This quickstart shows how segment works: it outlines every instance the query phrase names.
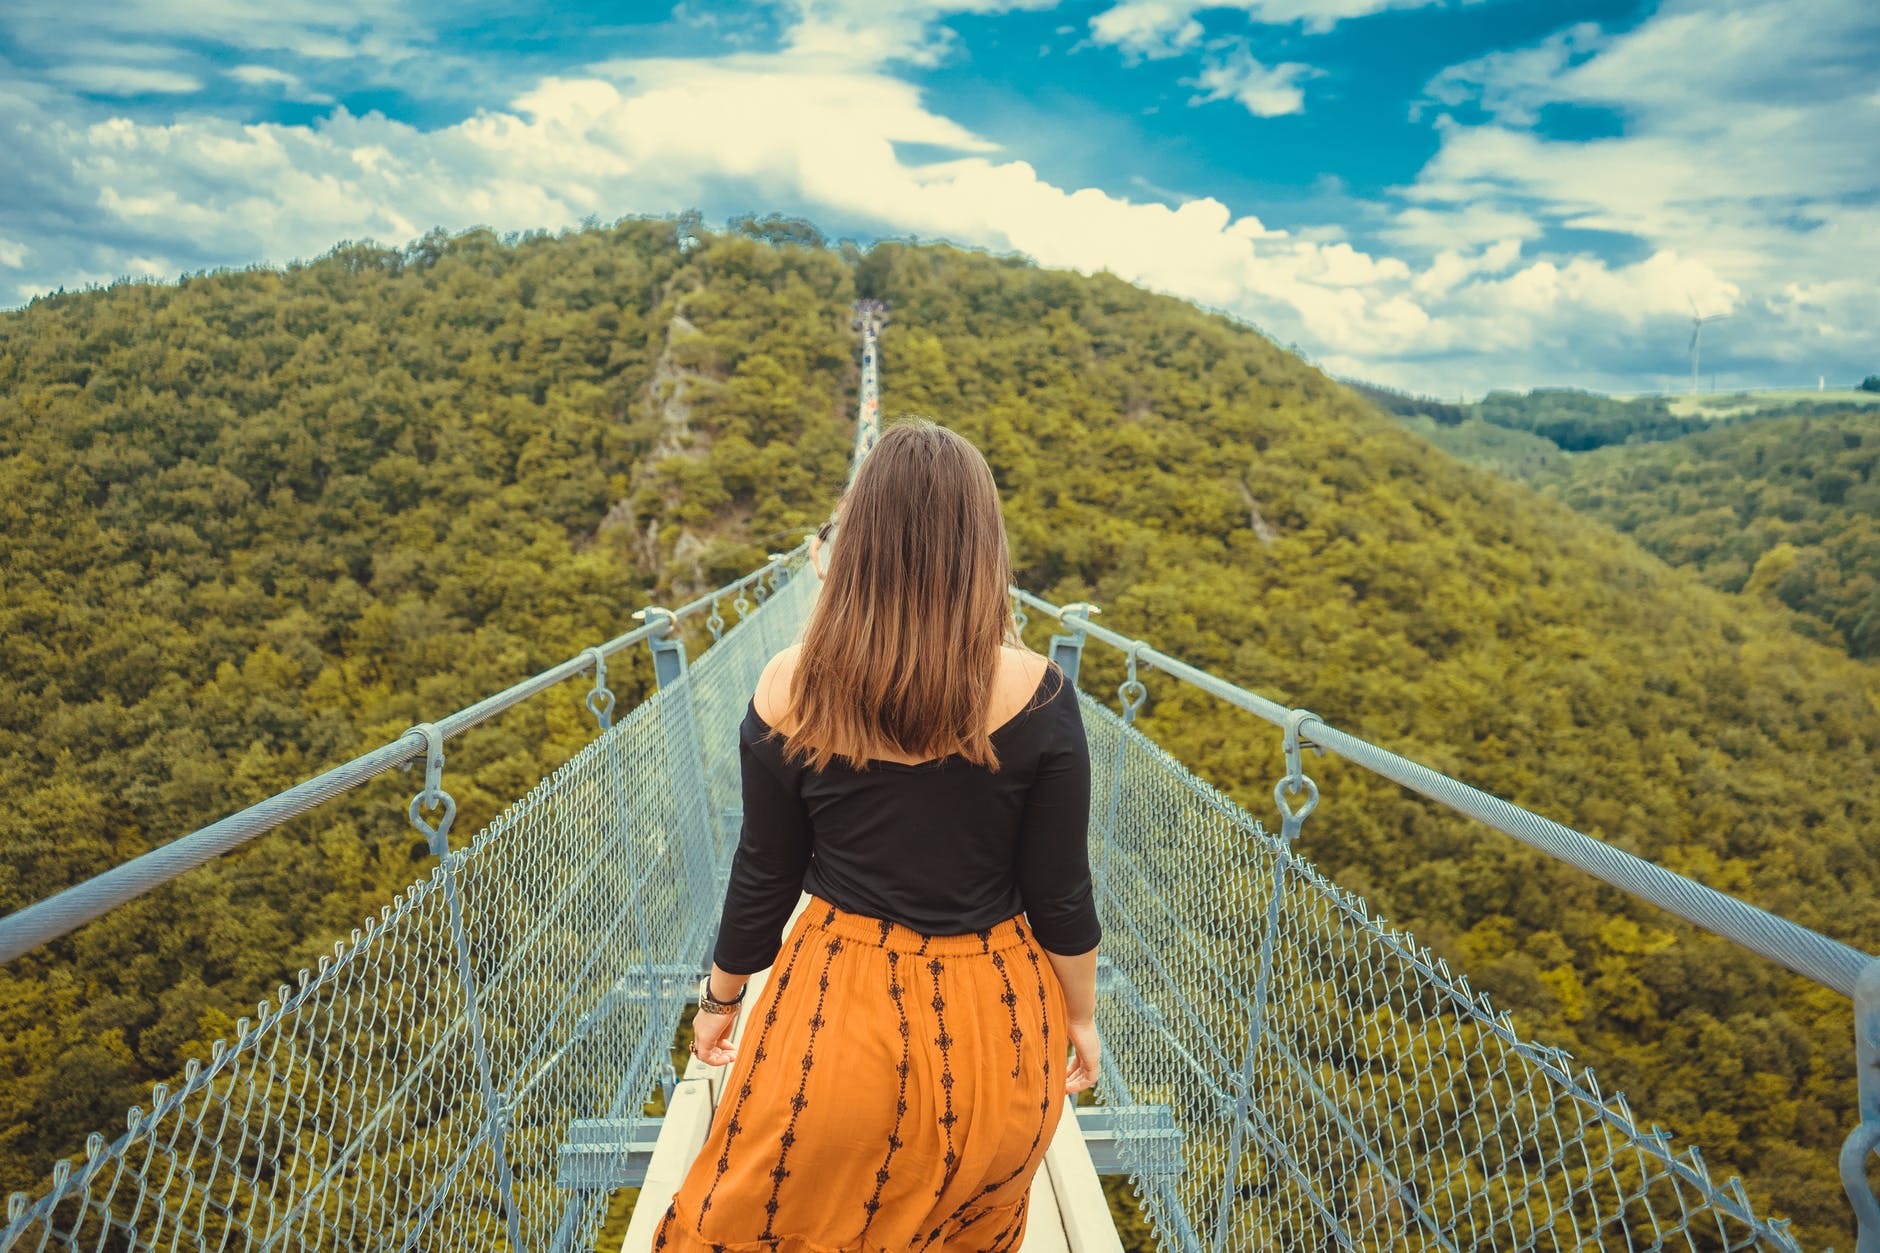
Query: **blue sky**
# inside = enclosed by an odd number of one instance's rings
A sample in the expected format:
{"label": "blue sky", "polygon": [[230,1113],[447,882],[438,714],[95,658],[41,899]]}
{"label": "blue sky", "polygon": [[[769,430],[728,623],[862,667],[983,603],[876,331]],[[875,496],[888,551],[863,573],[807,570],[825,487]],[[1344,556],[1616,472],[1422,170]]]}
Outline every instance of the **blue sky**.
{"label": "blue sky", "polygon": [[864,0],[557,6],[418,0],[10,0],[0,11],[0,130],[9,135],[11,177],[0,179],[0,307],[58,288],[319,255],[343,238],[401,244],[433,227],[521,230],[700,208],[712,223],[745,211],[809,216],[832,236],[936,238],[1126,278],[1244,318],[1331,371],[1452,398],[1498,387],[1569,385],[1624,391],[1688,388],[1691,309],[1730,316],[1704,330],[1703,386],[1849,385],[1880,366],[1880,14],[1867,0],[1110,0],[1052,6],[1023,0]]}

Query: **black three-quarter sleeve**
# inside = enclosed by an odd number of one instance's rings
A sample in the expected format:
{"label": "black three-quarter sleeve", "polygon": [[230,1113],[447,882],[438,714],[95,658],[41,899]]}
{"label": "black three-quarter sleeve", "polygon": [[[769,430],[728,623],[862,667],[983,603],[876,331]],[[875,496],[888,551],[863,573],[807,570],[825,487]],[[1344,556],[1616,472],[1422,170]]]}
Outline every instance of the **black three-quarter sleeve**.
{"label": "black three-quarter sleeve", "polygon": [[751,974],[771,966],[780,948],[784,928],[799,899],[812,848],[812,827],[801,796],[762,755],[766,750],[754,747],[746,733],[741,733],[739,751],[742,786],[743,818],[740,839],[732,861],[719,932],[714,947],[714,962],[729,974]]}
{"label": "black three-quarter sleeve", "polygon": [[1048,746],[1043,752],[1026,799],[1017,850],[1017,872],[1020,889],[1035,938],[1048,951],[1068,956],[1082,954],[1096,947],[1101,935],[1094,899],[1087,844],[1091,783],[1087,738],[1076,697],[1066,684],[1052,701],[1057,707]]}

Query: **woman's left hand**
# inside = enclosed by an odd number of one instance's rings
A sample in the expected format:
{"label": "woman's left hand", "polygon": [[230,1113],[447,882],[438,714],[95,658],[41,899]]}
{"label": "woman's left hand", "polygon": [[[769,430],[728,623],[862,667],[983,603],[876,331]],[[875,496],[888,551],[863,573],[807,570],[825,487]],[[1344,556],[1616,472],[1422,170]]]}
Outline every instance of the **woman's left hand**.
{"label": "woman's left hand", "polygon": [[721,1066],[731,1063],[737,1057],[737,1045],[727,1040],[738,1013],[708,1013],[695,1012],[693,1054],[708,1065]]}

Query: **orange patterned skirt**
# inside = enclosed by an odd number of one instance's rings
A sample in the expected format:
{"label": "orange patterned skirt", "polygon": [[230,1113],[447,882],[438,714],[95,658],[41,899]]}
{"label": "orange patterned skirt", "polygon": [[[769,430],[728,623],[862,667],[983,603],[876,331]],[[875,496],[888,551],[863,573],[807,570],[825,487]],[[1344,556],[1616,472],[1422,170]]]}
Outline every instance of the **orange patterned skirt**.
{"label": "orange patterned skirt", "polygon": [[702,1148],[655,1231],[654,1248],[662,1253],[1001,1253],[1019,1248],[1026,1227],[1029,1189],[1064,1110],[1068,1049],[1063,988],[1021,916],[969,934],[941,936],[844,910],[812,894],[786,934],[772,974],[754,1002]]}

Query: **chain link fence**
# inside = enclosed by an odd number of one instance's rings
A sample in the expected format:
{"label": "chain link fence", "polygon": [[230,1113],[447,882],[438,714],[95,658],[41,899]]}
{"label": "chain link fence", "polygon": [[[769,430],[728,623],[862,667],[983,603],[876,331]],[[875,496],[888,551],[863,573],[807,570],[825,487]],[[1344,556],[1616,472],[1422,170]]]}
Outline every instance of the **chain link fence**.
{"label": "chain link fence", "polygon": [[[557,1165],[573,1119],[637,1120],[655,1082],[670,1075],[670,1043],[716,924],[740,800],[737,727],[766,659],[802,634],[818,581],[799,568],[727,632],[714,611],[711,647],[288,987],[172,1085],[160,1085],[115,1138],[93,1135],[83,1161],[60,1163],[42,1195],[11,1198],[0,1249],[590,1249],[606,1197],[556,1187]],[[1107,1058],[1100,1087],[1124,1161],[1164,1249],[1230,1253],[1258,1249],[1794,1249],[1783,1224],[1758,1220],[1736,1180],[1715,1184],[1694,1149],[1677,1150],[1565,1054],[1527,1041],[1462,978],[1322,876],[1249,815],[1088,694],[1079,694],[1092,757],[1092,864],[1104,926],[1098,1019]]]}
{"label": "chain link fence", "polygon": [[10,1197],[0,1250],[574,1249],[591,1247],[606,1196],[556,1188],[557,1163],[572,1119],[638,1119],[656,1081],[671,1074],[670,1046],[717,921],[739,799],[735,730],[766,659],[799,636],[815,596],[814,575],[779,569],[776,589],[655,696],[626,715],[322,959],[237,1025],[236,1035],[128,1115],[122,1132],[92,1135],[82,1161],[59,1162],[42,1194]]}
{"label": "chain link fence", "polygon": [[1100,950],[1098,1027],[1106,1048],[1099,1097],[1115,1109],[1118,1149],[1164,1249],[1226,1253],[1266,1249],[1535,1250],[1795,1248],[1784,1223],[1759,1220],[1737,1180],[1713,1182],[1694,1147],[1678,1151],[1662,1131],[1639,1127],[1622,1096],[1603,1094],[1593,1075],[1564,1052],[1526,1041],[1466,980],[1324,877],[1242,809],[1089,694],[1079,695],[1092,756],[1092,866],[1105,934]]}

